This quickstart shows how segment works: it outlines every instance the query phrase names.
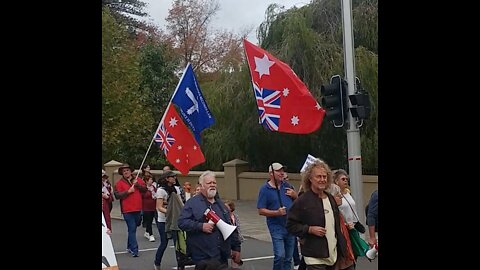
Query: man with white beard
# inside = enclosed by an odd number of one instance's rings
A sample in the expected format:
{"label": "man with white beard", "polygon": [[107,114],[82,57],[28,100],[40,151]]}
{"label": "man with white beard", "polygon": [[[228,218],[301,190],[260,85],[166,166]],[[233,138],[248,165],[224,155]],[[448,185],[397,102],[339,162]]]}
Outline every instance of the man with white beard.
{"label": "man with white beard", "polygon": [[180,229],[187,232],[187,250],[193,261],[196,265],[196,269],[226,269],[228,266],[228,259],[230,258],[237,263],[241,263],[241,257],[240,253],[241,247],[241,243],[238,236],[238,231],[235,229],[233,233],[224,241],[223,236],[214,223],[209,223],[204,214],[207,209],[215,212],[218,217],[228,224],[231,224],[230,215],[223,202],[217,195],[217,183],[215,177],[215,173],[211,171],[206,171],[199,176],[199,183],[201,186],[200,194],[189,199],[185,204],[178,220],[178,225]]}

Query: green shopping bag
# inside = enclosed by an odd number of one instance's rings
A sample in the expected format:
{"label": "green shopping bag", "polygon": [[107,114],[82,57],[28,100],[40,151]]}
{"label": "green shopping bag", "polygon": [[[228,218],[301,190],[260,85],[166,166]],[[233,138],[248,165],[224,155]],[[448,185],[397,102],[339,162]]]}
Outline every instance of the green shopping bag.
{"label": "green shopping bag", "polygon": [[357,257],[365,256],[366,252],[369,250],[369,246],[367,242],[360,237],[359,232],[355,229],[350,229],[349,232],[350,239],[354,255]]}
{"label": "green shopping bag", "polygon": [[194,265],[193,260],[192,262],[191,258],[187,252],[186,239],[186,232],[181,230],[176,230],[177,236],[177,240],[175,246],[175,250],[178,266],[179,267],[184,269],[184,266],[189,265]]}

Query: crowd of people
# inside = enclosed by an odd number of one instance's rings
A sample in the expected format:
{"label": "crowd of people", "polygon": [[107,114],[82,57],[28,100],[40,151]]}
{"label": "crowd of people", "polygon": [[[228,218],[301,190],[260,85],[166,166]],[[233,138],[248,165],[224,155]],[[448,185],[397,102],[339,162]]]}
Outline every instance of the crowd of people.
{"label": "crowd of people", "polygon": [[[235,211],[235,202],[221,198],[218,192],[215,173],[207,170],[200,175],[194,193],[190,182],[184,182],[182,187],[175,173],[167,166],[163,167],[163,172],[156,181],[148,165],[142,166],[140,175],[134,176],[134,170],[129,164],[124,164],[117,169],[121,177],[113,187],[105,171],[102,169],[102,209],[107,227],[111,230],[110,214],[113,200],[119,200],[121,212],[127,228],[127,250],[134,258],[139,256],[136,228],[143,224],[145,231],[144,235],[151,243],[155,241],[152,225],[156,224],[159,236],[159,244],[153,262],[154,269],[159,270],[169,239],[172,239],[176,251],[177,269],[182,270],[188,265],[195,265],[195,269],[206,270],[235,269],[242,266],[241,249],[244,238],[241,232],[240,218]],[[366,209],[366,221],[369,236],[366,242],[360,236],[357,206],[349,188],[349,178],[347,172],[342,169],[332,171],[324,161],[318,159],[306,167],[301,174],[301,185],[298,193],[289,182],[286,167],[276,161],[268,167],[269,177],[259,189],[257,201],[258,214],[265,217],[272,241],[273,261],[272,269],[277,270],[305,269],[312,270],[355,269],[357,258],[365,255],[369,248],[377,245],[378,217],[378,191],[373,192]],[[232,230],[228,233],[217,228],[217,223],[228,224]]]}

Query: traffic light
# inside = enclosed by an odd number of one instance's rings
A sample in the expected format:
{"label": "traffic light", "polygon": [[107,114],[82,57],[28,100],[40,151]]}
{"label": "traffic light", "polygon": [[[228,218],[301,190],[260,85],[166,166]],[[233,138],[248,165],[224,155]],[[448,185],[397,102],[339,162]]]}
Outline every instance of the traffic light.
{"label": "traffic light", "polygon": [[368,94],[362,87],[359,79],[357,77],[356,79],[356,93],[352,95],[349,95],[350,103],[351,101],[352,106],[350,109],[352,116],[353,117],[361,119],[368,119],[370,115],[370,102]]}
{"label": "traffic light", "polygon": [[344,125],[347,109],[347,102],[346,98],[347,88],[346,81],[341,78],[340,75],[335,75],[331,77],[330,84],[324,85],[321,86],[322,102],[322,106],[326,111],[326,118],[334,123],[334,127],[341,127]]}

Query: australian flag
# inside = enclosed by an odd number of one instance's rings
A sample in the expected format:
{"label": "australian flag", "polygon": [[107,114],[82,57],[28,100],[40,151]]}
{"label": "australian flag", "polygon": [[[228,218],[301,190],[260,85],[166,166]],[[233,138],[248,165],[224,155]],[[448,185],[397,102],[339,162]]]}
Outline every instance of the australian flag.
{"label": "australian flag", "polygon": [[253,87],[255,94],[258,109],[259,117],[259,123],[265,126],[270,130],[274,131],[278,131],[280,116],[278,113],[281,108],[280,104],[281,98],[281,91],[260,88],[253,83]]}
{"label": "australian flag", "polygon": [[202,130],[214,124],[215,121],[210,111],[204,98],[190,62],[188,63],[178,85],[172,100],[172,102],[179,107],[180,113],[185,122],[190,128],[195,136],[196,141],[200,144],[200,134]]}

